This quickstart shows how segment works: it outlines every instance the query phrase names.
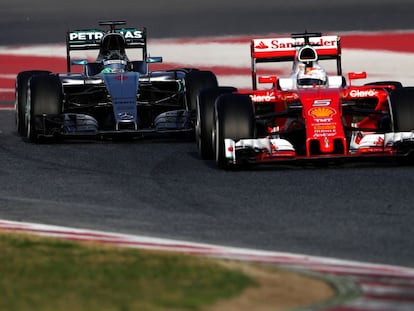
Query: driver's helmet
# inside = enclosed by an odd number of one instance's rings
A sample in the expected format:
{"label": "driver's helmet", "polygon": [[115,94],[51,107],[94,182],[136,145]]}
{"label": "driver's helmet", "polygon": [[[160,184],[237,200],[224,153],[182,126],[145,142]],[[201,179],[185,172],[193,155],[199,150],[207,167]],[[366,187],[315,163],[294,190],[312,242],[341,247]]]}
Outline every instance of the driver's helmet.
{"label": "driver's helmet", "polygon": [[102,73],[116,73],[125,72],[126,70],[127,62],[126,60],[116,59],[109,59],[111,60],[107,60],[103,61],[103,64],[104,68],[102,71]]}
{"label": "driver's helmet", "polygon": [[326,72],[322,67],[317,64],[313,64],[311,65],[301,66],[301,67],[297,74],[297,86],[300,88],[304,88],[308,87],[308,88],[316,86],[326,86],[328,81]]}

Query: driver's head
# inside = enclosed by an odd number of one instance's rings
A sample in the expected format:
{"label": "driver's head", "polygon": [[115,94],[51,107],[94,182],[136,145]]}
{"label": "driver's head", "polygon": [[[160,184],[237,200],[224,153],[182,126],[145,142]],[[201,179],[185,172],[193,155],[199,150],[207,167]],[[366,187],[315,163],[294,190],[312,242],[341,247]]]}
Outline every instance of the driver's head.
{"label": "driver's head", "polygon": [[106,60],[103,62],[104,68],[102,71],[102,73],[115,73],[124,72],[126,71],[127,61],[119,59],[109,59],[111,60]]}
{"label": "driver's head", "polygon": [[326,72],[323,68],[318,65],[317,66],[311,65],[306,65],[308,66],[303,66],[299,71],[297,75],[297,86],[300,88],[304,88],[316,86],[326,86],[327,84],[327,76]]}

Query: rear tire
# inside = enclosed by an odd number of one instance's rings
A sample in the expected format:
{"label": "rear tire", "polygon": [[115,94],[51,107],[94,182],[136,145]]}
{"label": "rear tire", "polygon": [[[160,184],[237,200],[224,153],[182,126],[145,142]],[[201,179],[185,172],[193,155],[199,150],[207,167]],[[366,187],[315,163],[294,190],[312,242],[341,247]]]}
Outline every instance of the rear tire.
{"label": "rear tire", "polygon": [[224,140],[227,138],[237,141],[241,139],[245,139],[254,138],[255,128],[254,107],[249,95],[235,94],[223,94],[217,100],[215,106],[214,117],[213,140],[215,151],[215,159],[218,167],[224,169],[229,169],[234,167],[234,163],[232,163],[225,157],[225,145]]}
{"label": "rear tire", "polygon": [[29,81],[33,76],[38,75],[47,75],[51,73],[49,71],[37,70],[31,71],[24,71],[19,73],[16,78],[15,89],[15,110],[16,126],[18,133],[22,136],[26,135],[27,128],[26,119],[27,97]]}
{"label": "rear tire", "polygon": [[35,143],[40,142],[42,134],[45,134],[46,129],[44,127],[42,120],[39,116],[46,115],[58,115],[62,113],[63,97],[63,91],[61,81],[57,75],[38,75],[32,77],[30,81],[29,90],[28,103],[27,107],[28,111],[27,116],[27,127],[26,136],[29,141]]}
{"label": "rear tire", "polygon": [[233,87],[219,87],[217,88],[210,88],[202,90],[199,94],[197,99],[196,116],[196,141],[200,157],[205,160],[210,160],[214,159],[214,150],[213,146],[212,133],[214,121],[214,109],[216,100],[220,95],[225,94],[232,93],[237,91],[237,89]]}

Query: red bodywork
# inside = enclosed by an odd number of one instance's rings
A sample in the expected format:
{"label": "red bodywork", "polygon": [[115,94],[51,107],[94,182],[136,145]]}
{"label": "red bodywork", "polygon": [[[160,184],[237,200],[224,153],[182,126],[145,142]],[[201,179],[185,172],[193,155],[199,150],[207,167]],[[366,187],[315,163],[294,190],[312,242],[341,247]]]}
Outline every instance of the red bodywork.
{"label": "red bodywork", "polygon": [[[269,135],[294,131],[295,127],[303,127],[305,135],[305,154],[288,152],[269,153],[257,155],[257,161],[260,162],[286,158],[300,157],[304,158],[330,156],[338,157],[378,153],[378,155],[392,155],[393,151],[379,143],[377,147],[361,148],[354,152],[349,149],[349,140],[354,130],[359,132],[361,139],[365,133],[378,132],[378,123],[388,109],[388,93],[385,88],[391,89],[395,86],[386,84],[373,86],[352,86],[341,88],[323,88],[317,87],[292,91],[268,90],[243,91],[238,93],[250,95],[257,111],[263,110],[263,106],[271,105],[275,114],[280,116],[274,118],[272,123],[267,123],[266,129]],[[376,112],[361,117],[344,112],[343,106],[355,102],[365,103]],[[282,114],[290,105],[301,104],[301,122],[288,122],[289,117]],[[317,154],[313,154],[311,146],[316,142],[319,147]]]}
{"label": "red bodywork", "polygon": [[306,134],[306,146],[307,156],[311,156],[310,151],[310,146],[313,141],[318,141],[319,143],[321,153],[334,153],[334,142],[339,141],[345,153],[347,145],[344,130],[342,123],[342,113],[340,101],[340,92],[336,89],[321,90],[319,87],[317,90],[302,90],[298,92],[298,95],[302,104],[302,116],[305,122]]}
{"label": "red bodywork", "polygon": [[[296,37],[252,40],[251,48],[253,89],[249,91],[237,92],[250,95],[256,111],[256,118],[264,120],[266,131],[262,137],[287,137],[296,131],[303,137],[298,140],[305,145],[303,149],[298,148],[299,144],[295,145],[295,151],[277,151],[277,146],[271,145],[270,150],[255,151],[255,162],[266,162],[287,159],[310,158],[343,157],[367,155],[394,155],[393,148],[384,146],[384,141],[378,141],[378,144],[360,148],[350,148],[350,142],[352,138],[354,143],[358,143],[358,135],[363,136],[370,133],[380,133],[379,125],[382,118],[389,113],[388,94],[396,86],[388,84],[355,86],[351,84],[353,80],[365,78],[367,73],[350,73],[346,84],[335,87],[324,87],[316,86],[304,89],[285,90],[281,89],[276,76],[269,76],[265,77],[257,75],[256,64],[276,62],[295,61],[297,57],[298,45],[311,44],[317,52],[320,60],[327,60],[332,59],[336,61],[336,76],[342,77],[340,39],[336,36],[311,37],[306,39]],[[257,89],[260,83],[272,83],[272,87],[268,89]],[[292,111],[296,111],[297,115],[292,116]]]}

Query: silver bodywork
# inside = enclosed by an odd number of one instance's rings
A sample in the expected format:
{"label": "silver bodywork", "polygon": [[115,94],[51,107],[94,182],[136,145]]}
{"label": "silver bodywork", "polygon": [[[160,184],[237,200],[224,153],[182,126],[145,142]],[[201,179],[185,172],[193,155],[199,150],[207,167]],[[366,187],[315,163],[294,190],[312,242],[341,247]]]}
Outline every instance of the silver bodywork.
{"label": "silver bodywork", "polygon": [[[217,79],[212,72],[190,68],[150,71],[149,67],[153,64],[162,62],[162,57],[148,57],[145,28],[115,28],[125,22],[112,21],[99,23],[110,27],[109,31],[93,29],[71,31],[67,33],[67,72],[55,74],[44,71],[27,71],[19,75],[16,84],[21,85],[16,90],[17,123],[20,124],[19,133],[28,137],[30,141],[37,142],[39,137],[74,136],[108,136],[119,135],[140,136],[150,133],[160,133],[193,132],[195,117],[195,96],[200,88],[217,86]],[[86,59],[72,59],[73,51],[98,50],[98,55],[94,60]],[[81,71],[71,70],[74,65],[81,66]],[[133,54],[136,60],[131,60],[129,54]],[[25,92],[25,96],[21,96],[21,92]],[[39,75],[44,76],[40,80]]]}

